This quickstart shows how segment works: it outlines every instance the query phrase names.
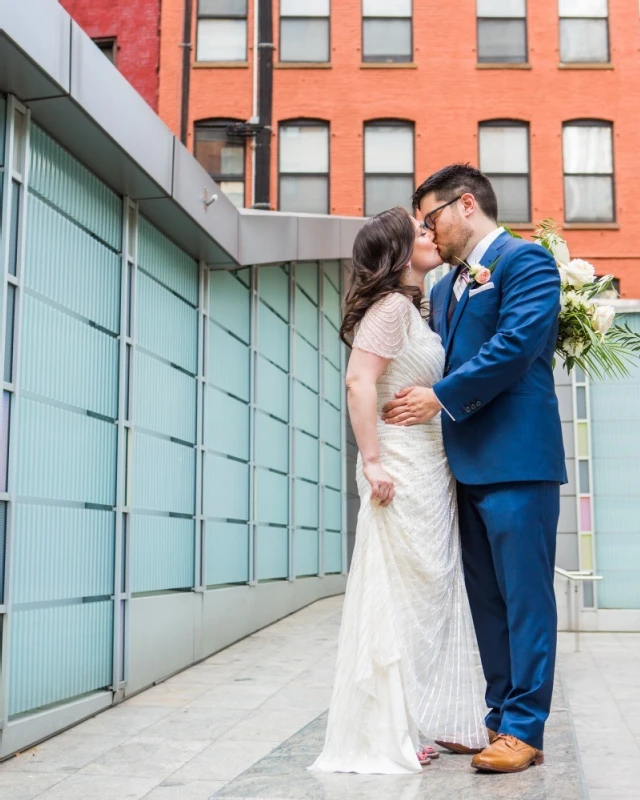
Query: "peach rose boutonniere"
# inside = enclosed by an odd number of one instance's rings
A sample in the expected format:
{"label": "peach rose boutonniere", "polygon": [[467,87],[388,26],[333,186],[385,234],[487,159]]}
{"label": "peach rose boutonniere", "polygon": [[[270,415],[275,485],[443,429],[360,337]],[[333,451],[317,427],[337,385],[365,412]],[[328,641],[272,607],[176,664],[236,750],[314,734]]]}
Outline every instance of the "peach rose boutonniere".
{"label": "peach rose boutonniere", "polygon": [[498,258],[493,263],[486,267],[478,263],[466,265],[469,271],[470,278],[478,284],[483,285],[487,284],[490,280],[493,272],[500,258]]}

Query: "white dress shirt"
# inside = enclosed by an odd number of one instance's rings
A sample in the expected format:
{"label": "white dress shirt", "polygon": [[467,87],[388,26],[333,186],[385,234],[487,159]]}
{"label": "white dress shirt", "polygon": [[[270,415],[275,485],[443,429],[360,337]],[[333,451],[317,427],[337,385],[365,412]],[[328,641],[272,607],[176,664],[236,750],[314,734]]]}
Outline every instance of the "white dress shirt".
{"label": "white dress shirt", "polygon": [[465,260],[468,265],[479,264],[493,242],[505,231],[504,227],[497,227],[481,240],[473,249],[469,255]]}

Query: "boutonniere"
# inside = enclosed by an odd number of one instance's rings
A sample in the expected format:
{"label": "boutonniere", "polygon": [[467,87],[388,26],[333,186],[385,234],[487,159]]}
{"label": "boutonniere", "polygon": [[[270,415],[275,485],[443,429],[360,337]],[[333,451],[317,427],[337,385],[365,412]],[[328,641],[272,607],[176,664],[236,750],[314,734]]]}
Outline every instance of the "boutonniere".
{"label": "boutonniere", "polygon": [[460,262],[468,268],[470,278],[478,284],[481,285],[488,283],[495,268],[501,257],[497,257],[487,268],[478,263],[474,264],[466,264],[466,262]]}

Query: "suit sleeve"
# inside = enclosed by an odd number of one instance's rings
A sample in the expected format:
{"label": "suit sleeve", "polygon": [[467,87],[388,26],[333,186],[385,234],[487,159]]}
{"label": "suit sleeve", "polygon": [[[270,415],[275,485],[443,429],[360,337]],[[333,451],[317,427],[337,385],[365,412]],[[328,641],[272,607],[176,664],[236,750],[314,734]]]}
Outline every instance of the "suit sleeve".
{"label": "suit sleeve", "polygon": [[515,250],[502,270],[502,298],[495,335],[483,345],[476,356],[434,385],[433,389],[441,404],[457,423],[470,417],[519,380],[545,348],[556,325],[560,308],[560,276],[553,257],[542,247],[532,244]]}

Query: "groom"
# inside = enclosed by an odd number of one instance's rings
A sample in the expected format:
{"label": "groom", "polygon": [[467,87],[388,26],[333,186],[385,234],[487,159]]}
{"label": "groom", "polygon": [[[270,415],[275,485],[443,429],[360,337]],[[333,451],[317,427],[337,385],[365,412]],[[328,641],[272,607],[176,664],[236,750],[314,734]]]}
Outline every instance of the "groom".
{"label": "groom", "polygon": [[[557,620],[553,581],[560,484],[566,482],[562,435],[552,369],[558,326],[560,279],[553,257],[541,246],[512,237],[497,224],[497,199],[488,178],[470,165],[453,164],[430,176],[414,193],[413,204],[417,214],[434,234],[443,261],[459,266],[444,277],[431,292],[431,326],[441,337],[446,353],[444,377],[431,388],[415,387],[402,390],[383,410],[387,423],[421,424],[442,412],[443,436],[448,459],[457,483],[460,529],[465,577],[486,682],[487,724],[490,746],[475,754],[471,764],[478,769],[495,772],[518,772],[543,761],[543,730],[550,708],[553,687]],[[455,752],[471,752],[453,742],[439,743]]]}

